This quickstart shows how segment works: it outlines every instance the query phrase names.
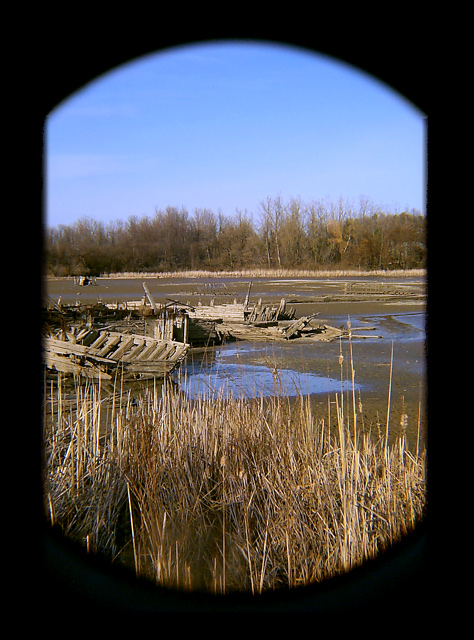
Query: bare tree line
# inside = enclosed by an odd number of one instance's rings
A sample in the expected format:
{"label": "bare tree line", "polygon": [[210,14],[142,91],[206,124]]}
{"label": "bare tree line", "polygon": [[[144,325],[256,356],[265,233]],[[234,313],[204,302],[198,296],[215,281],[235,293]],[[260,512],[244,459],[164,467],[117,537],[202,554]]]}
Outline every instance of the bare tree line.
{"label": "bare tree line", "polygon": [[357,208],[341,199],[337,202],[313,201],[306,204],[296,197],[285,203],[279,195],[262,201],[255,220],[246,212],[238,211],[231,217],[207,209],[195,209],[191,215],[185,208],[169,206],[151,216],[135,217],[106,223],[83,217],[71,225],[60,225],[46,229],[44,266],[47,274],[59,276],[116,273],[125,271],[228,270],[247,268],[307,269],[330,268],[396,269],[424,268],[426,259],[426,219],[418,210],[398,212],[385,211],[366,199],[361,199]]}

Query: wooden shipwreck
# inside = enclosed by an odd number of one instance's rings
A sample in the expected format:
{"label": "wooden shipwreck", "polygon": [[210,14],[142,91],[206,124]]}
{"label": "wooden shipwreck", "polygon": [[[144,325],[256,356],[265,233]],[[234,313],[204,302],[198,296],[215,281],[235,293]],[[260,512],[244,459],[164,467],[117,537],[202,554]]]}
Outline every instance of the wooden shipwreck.
{"label": "wooden shipwreck", "polygon": [[84,328],[70,334],[62,334],[63,339],[49,336],[43,339],[43,359],[47,368],[84,377],[110,380],[116,373],[141,377],[164,377],[170,374],[184,358],[189,348],[188,344],[171,340],[161,340],[144,335],[126,334],[113,331]]}
{"label": "wooden shipwreck", "polygon": [[214,304],[212,300],[210,305],[201,305],[200,303],[194,307],[189,307],[187,311],[190,318],[205,320],[219,320],[225,322],[246,322],[252,324],[257,324],[263,322],[275,322],[289,320],[293,320],[295,313],[295,309],[286,310],[286,299],[283,297],[278,305],[263,305],[261,298],[255,305],[249,305],[248,299],[243,303],[238,303],[234,299],[234,303]]}
{"label": "wooden shipwreck", "polygon": [[113,305],[105,304],[65,306],[55,302],[44,312],[44,326],[43,359],[47,369],[85,377],[108,380],[119,374],[128,377],[166,377],[177,368],[191,347],[207,347],[233,340],[276,341],[292,340],[329,342],[352,336],[362,338],[377,337],[357,334],[358,329],[335,328],[316,320],[316,314],[295,318],[295,308],[287,309],[285,297],[278,304],[263,304],[260,298],[256,304],[249,304],[251,282],[244,302],[217,304],[212,299],[209,305],[192,305],[169,299],[164,303],[156,303],[146,283],[142,283],[145,294],[141,301]]}
{"label": "wooden shipwreck", "polygon": [[251,282],[244,303],[239,302],[216,304],[213,298],[206,306],[200,302],[196,305],[184,304],[176,300],[168,299],[166,304],[157,304],[149,290],[147,284],[143,283],[145,294],[142,304],[149,303],[150,315],[154,316],[155,321],[154,330],[154,336],[163,339],[174,339],[188,343],[192,346],[208,346],[230,340],[238,339],[233,330],[238,325],[244,324],[253,327],[264,327],[281,322],[293,320],[295,315],[295,308],[287,310],[285,297],[281,299],[280,303],[276,305],[263,305],[260,298],[256,304],[249,305]]}

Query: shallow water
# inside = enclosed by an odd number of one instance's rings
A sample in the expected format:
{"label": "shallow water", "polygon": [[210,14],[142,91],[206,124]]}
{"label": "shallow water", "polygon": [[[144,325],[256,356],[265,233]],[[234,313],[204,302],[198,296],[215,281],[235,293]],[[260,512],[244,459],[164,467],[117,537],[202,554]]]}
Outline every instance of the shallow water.
{"label": "shallow water", "polygon": [[[372,333],[380,339],[391,342],[424,341],[425,337],[425,313],[420,311],[412,312],[376,314],[349,316],[352,327],[364,328],[365,326],[376,327]],[[336,326],[347,326],[348,316],[334,316],[329,319]]]}
{"label": "shallow water", "polygon": [[279,395],[292,397],[299,395],[317,394],[344,391],[352,387],[350,381],[340,380],[311,373],[304,373],[289,369],[281,369],[267,365],[237,364],[226,361],[225,349],[222,353],[217,354],[216,361],[210,365],[200,362],[195,362],[184,366],[180,374],[181,389],[192,398],[212,398],[218,396],[237,398],[243,397],[247,398]]}
{"label": "shallow water", "polygon": [[[318,395],[345,391],[352,388],[349,346],[348,341],[327,343],[317,342],[304,344],[296,340],[272,343],[244,341],[221,346],[202,355],[191,354],[180,370],[178,383],[184,391],[192,397],[212,397],[217,394],[234,397],[248,397],[278,395]],[[355,388],[363,392],[373,392],[377,386],[385,385],[385,375],[380,366],[389,364],[392,341],[394,345],[394,370],[396,376],[411,373],[418,380],[424,376],[423,348],[425,336],[424,326],[425,314],[420,312],[377,315],[361,315],[350,317],[351,326],[361,328],[361,332],[354,332],[353,351],[356,371]],[[347,325],[347,316],[335,316],[329,319],[334,326]],[[339,358],[341,351],[344,355],[343,378],[341,385]],[[366,339],[357,339],[358,334],[374,336]],[[405,384],[401,392],[406,393]]]}

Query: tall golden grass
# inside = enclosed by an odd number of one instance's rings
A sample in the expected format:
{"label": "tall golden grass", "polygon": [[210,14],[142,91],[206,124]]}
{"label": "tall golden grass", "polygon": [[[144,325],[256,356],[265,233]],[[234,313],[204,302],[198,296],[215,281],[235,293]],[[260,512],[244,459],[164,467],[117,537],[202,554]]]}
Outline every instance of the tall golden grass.
{"label": "tall golden grass", "polygon": [[415,527],[424,514],[426,453],[417,446],[415,452],[409,451],[403,433],[389,445],[388,432],[377,439],[357,429],[358,407],[354,390],[352,402],[344,404],[342,394],[335,394],[333,416],[315,416],[307,396],[300,395],[293,401],[282,395],[266,398],[238,399],[217,395],[213,400],[191,399],[165,384],[162,391],[149,389],[135,401],[119,391],[105,402],[98,383],[76,386],[75,398],[68,400],[61,382],[45,386],[44,429],[44,502],[48,520],[91,551],[106,554],[112,562],[128,564],[137,574],[165,587],[223,593],[246,591],[256,594],[273,589],[307,585],[347,571],[380,553]]}
{"label": "tall golden grass", "polygon": [[426,269],[371,270],[357,269],[280,269],[254,268],[229,271],[230,270],[191,270],[160,272],[127,272],[108,274],[109,278],[143,278],[147,277],[170,278],[220,278],[224,277],[261,278],[294,278],[309,277],[320,278],[343,277],[379,276],[388,277],[426,277]]}

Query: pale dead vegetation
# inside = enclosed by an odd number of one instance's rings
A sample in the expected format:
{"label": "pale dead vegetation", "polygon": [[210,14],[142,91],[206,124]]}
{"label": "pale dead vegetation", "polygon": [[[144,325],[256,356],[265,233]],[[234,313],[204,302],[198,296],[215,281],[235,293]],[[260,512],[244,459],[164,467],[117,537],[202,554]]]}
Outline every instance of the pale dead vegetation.
{"label": "pale dead vegetation", "polygon": [[44,499],[48,520],[91,551],[107,555],[111,561],[127,564],[138,574],[164,586],[223,593],[241,589],[256,594],[265,590],[306,585],[346,571],[376,555],[415,528],[425,512],[426,453],[417,444],[415,452],[408,450],[403,432],[390,446],[388,432],[390,403],[380,411],[387,414],[387,429],[379,437],[358,431],[358,401],[336,394],[331,416],[315,416],[306,396],[298,396],[295,402],[284,396],[252,399],[216,397],[211,400],[190,399],[165,385],[163,392],[147,391],[133,404],[131,398],[103,405],[98,384],[90,382],[76,389],[76,401],[66,403],[63,385],[45,385],[44,428]]}
{"label": "pale dead vegetation", "polygon": [[160,272],[133,272],[111,273],[106,277],[113,278],[142,278],[146,277],[167,278],[279,278],[300,278],[304,277],[319,278],[346,277],[363,277],[370,276],[375,277],[396,278],[405,277],[409,278],[416,277],[425,278],[427,269],[405,269],[383,270],[345,269],[275,269],[253,268],[255,269],[231,270],[184,270]]}

